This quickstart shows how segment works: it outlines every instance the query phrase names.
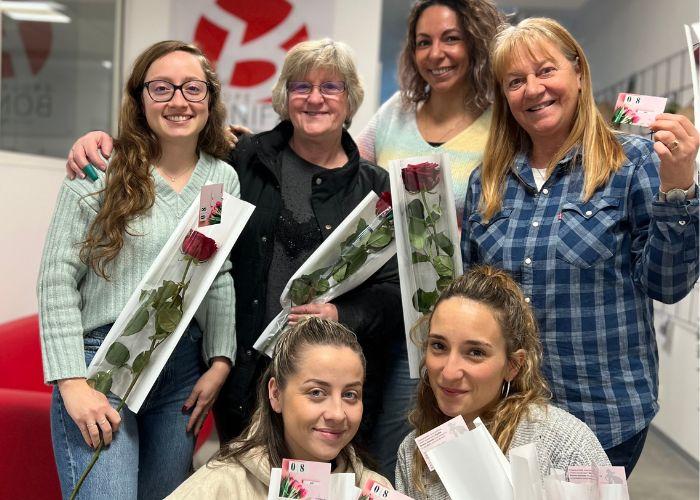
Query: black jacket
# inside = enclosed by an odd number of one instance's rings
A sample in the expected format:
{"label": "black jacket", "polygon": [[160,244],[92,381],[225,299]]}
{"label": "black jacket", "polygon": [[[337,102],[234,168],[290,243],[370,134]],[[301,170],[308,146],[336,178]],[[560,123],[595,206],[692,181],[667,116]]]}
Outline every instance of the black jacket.
{"label": "black jacket", "polygon": [[[282,205],[279,179],[281,156],[294,130],[289,121],[284,121],[270,131],[242,137],[229,159],[239,177],[242,199],[256,205],[255,210],[232,251],[233,275],[236,294],[236,322],[237,350],[236,363],[222,392],[217,406],[232,405],[244,414],[250,411],[245,402],[255,389],[256,378],[259,374],[259,354],[251,347],[264,329],[267,277],[274,246],[274,239]],[[402,334],[402,314],[397,264],[395,256],[364,284],[333,301],[338,310],[339,320],[358,335],[369,364],[382,356],[390,338]],[[311,199],[312,208],[324,240],[372,189],[378,194],[389,189],[389,179],[386,171],[361,159],[356,144],[344,129],[341,141],[350,163],[349,167],[338,171],[330,170],[314,175]]]}

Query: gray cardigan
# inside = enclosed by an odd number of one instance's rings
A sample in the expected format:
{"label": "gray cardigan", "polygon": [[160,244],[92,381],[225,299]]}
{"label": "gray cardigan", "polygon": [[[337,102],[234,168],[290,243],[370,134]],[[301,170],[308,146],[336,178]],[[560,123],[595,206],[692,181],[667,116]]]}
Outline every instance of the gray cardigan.
{"label": "gray cardigan", "polygon": [[[608,458],[596,437],[586,424],[567,412],[551,405],[544,408],[534,405],[529,408],[529,415],[519,423],[509,449],[532,443],[536,445],[540,471],[543,477],[549,473],[550,467],[564,470],[570,465],[610,465]],[[417,500],[451,500],[436,472],[429,472],[424,481],[426,488],[425,493],[420,492],[412,482],[412,473],[414,465],[415,440],[416,434],[414,429],[404,440],[399,449],[396,470],[396,490]]]}

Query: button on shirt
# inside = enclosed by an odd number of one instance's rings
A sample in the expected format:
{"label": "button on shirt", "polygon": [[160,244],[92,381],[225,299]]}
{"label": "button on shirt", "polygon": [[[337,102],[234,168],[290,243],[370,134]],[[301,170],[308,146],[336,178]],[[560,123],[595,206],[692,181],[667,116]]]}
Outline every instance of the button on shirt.
{"label": "button on shirt", "polygon": [[645,428],[658,410],[658,360],[653,321],[653,299],[668,303],[679,301],[690,291],[698,276],[698,199],[682,204],[658,202],[658,160],[651,141],[636,136],[620,135],[619,140],[628,159],[588,201],[581,200],[583,177],[579,151],[572,151],[557,165],[541,191],[537,190],[526,154],[518,154],[507,177],[501,210],[486,221],[478,211],[481,189],[480,168],[472,174],[466,199],[461,246],[465,269],[471,264],[484,263],[507,269],[520,284],[538,319],[544,352],[543,371],[550,384],[555,402],[586,422],[594,431],[605,449],[614,447]]}

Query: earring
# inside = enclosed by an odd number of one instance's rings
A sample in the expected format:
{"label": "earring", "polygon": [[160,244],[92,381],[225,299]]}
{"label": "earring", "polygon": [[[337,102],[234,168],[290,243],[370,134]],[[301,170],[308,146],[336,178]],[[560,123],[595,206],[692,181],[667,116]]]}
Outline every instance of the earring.
{"label": "earring", "polygon": [[504,382],[501,389],[501,394],[503,398],[504,399],[508,397],[510,390],[510,385],[511,383],[509,379],[508,381],[504,381]]}

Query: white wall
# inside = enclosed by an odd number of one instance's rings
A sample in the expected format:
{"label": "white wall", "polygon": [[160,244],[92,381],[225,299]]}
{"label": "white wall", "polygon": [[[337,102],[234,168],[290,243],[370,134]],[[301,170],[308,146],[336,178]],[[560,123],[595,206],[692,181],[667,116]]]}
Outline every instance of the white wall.
{"label": "white wall", "polygon": [[[37,309],[35,287],[44,239],[64,172],[65,160],[0,151],[0,170],[3,176],[0,186],[0,211],[3,215],[0,230],[0,323],[35,313]],[[333,37],[349,44],[356,52],[358,69],[366,88],[364,104],[357,113],[352,130],[358,132],[370,118],[378,104],[379,80],[379,31],[381,16],[381,0],[355,0],[351,2],[335,0]],[[170,0],[151,0],[147,1],[125,0],[122,61],[123,79],[137,55],[150,44],[170,37]]]}
{"label": "white wall", "polygon": [[44,239],[63,176],[65,161],[21,154],[15,154],[0,152],[0,170],[4,179],[0,184],[0,212],[2,216],[0,246],[0,323],[16,318],[35,313],[37,309],[35,287]]}
{"label": "white wall", "polygon": [[689,0],[590,0],[579,12],[571,28],[572,33],[582,45],[589,60],[595,89],[602,89],[679,51],[686,47],[683,24],[690,24],[698,21],[698,0]]}
{"label": "white wall", "polygon": [[698,375],[698,305],[700,298],[700,286],[696,285],[692,293],[682,301],[674,305],[656,304],[655,314],[660,370],[659,401],[661,410],[652,423],[686,453],[697,461],[700,459],[699,447],[700,437],[699,413],[700,405],[700,385]]}

